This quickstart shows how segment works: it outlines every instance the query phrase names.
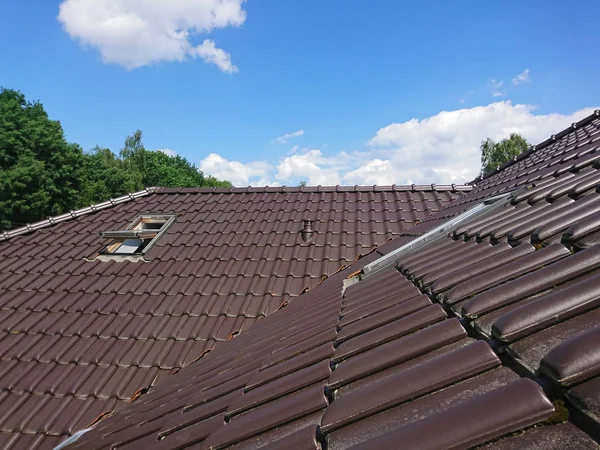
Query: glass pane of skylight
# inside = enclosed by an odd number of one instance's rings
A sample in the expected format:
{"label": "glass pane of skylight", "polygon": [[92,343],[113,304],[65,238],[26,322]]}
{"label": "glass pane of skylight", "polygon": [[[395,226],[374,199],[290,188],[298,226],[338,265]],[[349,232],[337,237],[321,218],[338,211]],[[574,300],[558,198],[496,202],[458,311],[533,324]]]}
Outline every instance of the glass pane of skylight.
{"label": "glass pane of skylight", "polygon": [[117,254],[134,254],[143,243],[142,239],[127,239],[112,253]]}

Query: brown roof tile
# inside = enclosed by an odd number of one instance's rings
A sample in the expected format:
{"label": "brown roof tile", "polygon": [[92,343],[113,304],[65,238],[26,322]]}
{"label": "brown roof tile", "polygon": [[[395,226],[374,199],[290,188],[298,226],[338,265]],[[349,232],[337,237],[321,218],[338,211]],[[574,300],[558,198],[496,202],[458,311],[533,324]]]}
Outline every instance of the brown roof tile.
{"label": "brown roof tile", "polygon": [[[114,207],[102,220],[118,227],[137,211],[155,207],[181,213],[163,244],[153,247],[145,264],[119,263],[108,303],[96,280],[114,272],[115,263],[104,271],[68,269],[77,274],[51,288],[62,298],[54,304],[36,293],[46,285],[31,266],[20,274],[0,267],[0,278],[9,299],[3,302],[1,360],[7,387],[0,401],[14,417],[0,416],[0,428],[21,438],[29,418],[22,408],[39,412],[41,428],[55,427],[61,439],[95,420],[89,415],[120,409],[81,437],[71,448],[186,448],[320,448],[396,448],[399,441],[409,448],[466,448],[490,443],[501,448],[535,448],[532,442],[568,442],[591,448],[599,420],[595,330],[598,325],[595,252],[597,155],[600,121],[596,114],[478,181],[472,192],[448,199],[433,187],[259,189],[158,191]],[[377,274],[346,279],[351,274],[488,197],[512,191],[511,203],[464,224]],[[50,339],[61,349],[44,364],[52,369],[36,382],[40,355],[23,359]],[[61,394],[75,405],[49,425],[43,423],[47,404]],[[544,423],[555,409],[564,400],[573,413],[563,425]],[[298,232],[307,213],[316,223],[312,243],[304,244]],[[90,224],[92,217],[104,217],[102,211],[54,226],[75,233],[74,223]],[[18,248],[34,247],[37,233],[14,238]],[[149,391],[131,404],[124,401],[135,395],[134,385]],[[167,380],[168,369],[189,365]],[[65,237],[63,247],[75,246],[78,241]],[[68,248],[59,258],[78,253],[76,248]],[[378,250],[355,262],[356,256],[369,253],[375,245]],[[38,311],[22,305],[47,304]],[[16,340],[9,332],[30,333]],[[353,268],[334,273],[344,264]],[[408,229],[417,217],[423,222]],[[32,249],[18,253],[28,258]],[[310,291],[296,299],[307,286]]]}
{"label": "brown roof tile", "polygon": [[[70,413],[83,407],[98,415],[123,404],[167,374],[192,362],[323,280],[413,225],[416,220],[438,211],[469,190],[468,186],[249,188],[249,189],[151,189],[0,235],[0,364],[4,367],[2,389],[10,393],[11,405],[23,403],[2,429],[8,433],[49,434],[42,420],[33,420],[24,432],[21,416],[38,410],[40,417],[47,417],[47,405],[59,403],[65,409],[57,437],[61,440],[81,427],[83,413],[89,425],[95,418],[84,412]],[[103,244],[97,233],[126,226],[140,213],[174,213],[178,215],[174,224],[140,262],[93,260]],[[299,331],[277,346],[262,371],[250,370],[247,381],[261,392],[259,387],[288,373],[293,378],[298,369],[327,359],[333,353],[331,328],[316,328],[307,334]],[[316,232],[311,242],[303,243],[299,233],[304,218],[312,218]],[[322,357],[319,352],[306,354],[303,339],[314,349],[327,348]],[[55,438],[32,440],[34,445],[56,442]],[[224,377],[235,377],[236,369]]]}

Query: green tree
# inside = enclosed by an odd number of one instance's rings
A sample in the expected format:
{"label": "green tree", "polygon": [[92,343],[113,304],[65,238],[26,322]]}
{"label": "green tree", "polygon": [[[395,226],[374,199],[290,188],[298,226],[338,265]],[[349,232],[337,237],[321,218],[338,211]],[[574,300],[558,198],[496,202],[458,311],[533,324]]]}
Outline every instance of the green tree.
{"label": "green tree", "polygon": [[132,135],[128,136],[125,140],[124,146],[119,153],[124,166],[134,180],[134,191],[139,191],[145,187],[145,180],[147,168],[147,152],[143,143],[143,135],[140,130],[136,130]]}
{"label": "green tree", "polygon": [[79,202],[80,206],[87,206],[91,204],[98,203],[138,190],[140,177],[136,172],[128,169],[122,160],[106,148],[96,147],[89,152],[84,154],[83,177],[81,194]]}
{"label": "green tree", "polygon": [[306,180],[302,180],[300,181],[298,186],[301,187],[305,187],[307,186],[307,182]]}
{"label": "green tree", "polygon": [[124,147],[119,153],[124,166],[132,175],[137,190],[152,186],[169,187],[230,187],[231,183],[219,180],[213,177],[204,175],[201,171],[185,158],[180,156],[171,156],[159,151],[148,151],[143,144],[143,133],[139,130],[126,138]]}
{"label": "green tree", "polygon": [[48,216],[61,214],[71,209],[97,203],[151,186],[178,187],[230,187],[231,183],[205,175],[182,156],[170,157],[165,154],[146,150],[143,143],[143,133],[139,130],[127,137],[118,157],[109,149],[97,147],[84,154],[79,146],[66,141],[60,122],[49,119],[41,103],[28,101],[20,91],[0,88],[0,229],[9,229],[40,220]]}
{"label": "green tree", "polygon": [[60,122],[50,119],[40,102],[28,102],[21,92],[9,89],[0,88],[0,228],[7,229],[40,220],[47,216],[59,214],[77,206],[81,179],[82,151],[78,145],[67,143]]}
{"label": "green tree", "polygon": [[204,175],[201,171],[185,158],[178,155],[174,156],[170,156],[160,151],[150,151],[146,153],[146,169],[143,181],[144,186],[179,187],[230,187],[231,183],[224,181],[220,181],[213,177]]}
{"label": "green tree", "polygon": [[480,146],[481,154],[481,174],[487,173],[495,169],[506,162],[510,161],[530,147],[530,145],[525,138],[520,135],[515,133],[511,133],[509,138],[506,138],[499,142],[495,142],[489,138],[483,141]]}
{"label": "green tree", "polygon": [[230,187],[231,183],[205,175],[186,159],[180,156],[169,156],[163,152],[146,150],[143,141],[143,133],[138,129],[134,134],[126,138],[125,143],[118,156],[107,149],[97,147],[88,153],[84,154],[84,177],[81,198],[81,206],[97,203],[151,186],[170,187]]}
{"label": "green tree", "polygon": [[203,174],[184,158],[180,156],[171,156],[159,151],[152,151],[147,153],[147,170],[144,179],[144,185],[149,186],[176,187],[196,187],[203,186],[204,182],[204,178]]}

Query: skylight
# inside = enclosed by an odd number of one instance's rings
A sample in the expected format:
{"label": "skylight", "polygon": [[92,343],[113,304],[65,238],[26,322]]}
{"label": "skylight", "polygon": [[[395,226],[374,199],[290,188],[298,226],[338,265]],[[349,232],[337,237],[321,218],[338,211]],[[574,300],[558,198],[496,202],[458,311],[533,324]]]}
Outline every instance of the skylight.
{"label": "skylight", "polygon": [[141,255],[148,251],[172,223],[175,219],[175,215],[140,215],[135,220],[126,230],[105,231],[100,233],[103,238],[110,239],[100,254],[109,255]]}

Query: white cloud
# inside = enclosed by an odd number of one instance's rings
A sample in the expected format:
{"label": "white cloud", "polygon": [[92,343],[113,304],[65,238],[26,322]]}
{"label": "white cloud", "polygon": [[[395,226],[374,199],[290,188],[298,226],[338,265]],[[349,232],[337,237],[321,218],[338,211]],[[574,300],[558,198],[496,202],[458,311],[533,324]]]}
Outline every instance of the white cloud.
{"label": "white cloud", "polygon": [[502,86],[504,85],[504,81],[502,80],[497,80],[493,78],[488,82],[488,87],[491,89],[493,98],[503,97],[505,96],[505,92],[501,91]]}
{"label": "white cloud", "polygon": [[283,144],[287,142],[290,138],[297,137],[304,135],[304,130],[299,130],[294,132],[277,137],[274,141],[279,144]]}
{"label": "white cloud", "polygon": [[344,184],[351,185],[391,185],[397,182],[397,173],[390,160],[372,159],[374,160],[367,161],[360,167],[352,171],[348,172],[343,176]]}
{"label": "white cloud", "polygon": [[230,55],[217,47],[212,40],[205,40],[199,45],[194,45],[194,38],[201,33],[207,33],[214,29],[243,25],[247,15],[242,7],[243,0],[64,0],[60,3],[58,19],[71,37],[84,45],[93,47],[99,50],[104,62],[118,64],[130,69],[161,61],[182,61],[188,57],[200,57],[209,63],[213,63],[226,72],[234,72],[238,69],[231,63]]}
{"label": "white cloud", "polygon": [[531,81],[529,75],[530,71],[531,70],[527,68],[521,73],[517,75],[512,79],[512,83],[515,85],[523,84],[524,83],[528,83]]}
{"label": "white cloud", "polygon": [[296,147],[276,164],[259,161],[246,163],[228,160],[216,154],[211,154],[201,162],[200,167],[204,172],[232,182],[235,186],[297,185],[300,180],[306,180],[309,185],[349,185],[432,184],[461,184],[472,180],[477,176],[480,166],[480,142],[488,137],[497,140],[508,137],[511,132],[520,133],[533,144],[539,143],[593,112],[595,108],[585,108],[570,114],[535,114],[536,108],[531,105],[513,105],[509,100],[482,106],[442,112],[422,120],[414,119],[389,125],[376,132],[366,150],[325,155],[322,149],[300,149]]}
{"label": "white cloud", "polygon": [[214,176],[219,179],[229,181],[235,186],[243,186],[256,185],[260,186],[271,185],[267,178],[273,167],[264,161],[256,161],[248,163],[244,163],[237,161],[230,161],[215,153],[211,153],[200,162],[200,169],[206,174]]}
{"label": "white cloud", "polygon": [[341,184],[341,178],[340,173],[346,169],[349,156],[342,152],[334,158],[325,158],[320,149],[304,149],[303,151],[298,152],[280,160],[277,169],[276,177],[283,182],[288,182],[292,184],[299,179],[306,180],[309,185],[336,185]]}
{"label": "white cloud", "polygon": [[207,39],[202,42],[202,44],[196,47],[195,51],[198,56],[202,57],[205,61],[213,63],[224,72],[233,73],[238,72],[238,68],[232,64],[230,54],[221,49],[216,48],[214,41]]}
{"label": "white cloud", "polygon": [[491,87],[495,90],[498,90],[503,86],[504,82],[505,81],[499,80],[495,80],[497,79],[492,78],[489,83]]}
{"label": "white cloud", "polygon": [[382,146],[389,149],[388,158],[396,172],[396,184],[411,181],[417,183],[460,183],[471,180],[477,175],[480,165],[479,145],[482,140],[488,137],[497,140],[507,137],[511,132],[520,133],[533,144],[537,144],[576,121],[592,113],[595,108],[586,108],[569,115],[558,114],[536,115],[534,105],[513,105],[507,101],[476,107],[448,112],[444,111],[423,120],[412,119],[402,123],[395,123],[379,130],[370,142],[376,148]]}
{"label": "white cloud", "polygon": [[158,149],[157,151],[161,152],[167,155],[168,156],[173,157],[177,156],[177,152],[171,149],[165,148],[167,149]]}

